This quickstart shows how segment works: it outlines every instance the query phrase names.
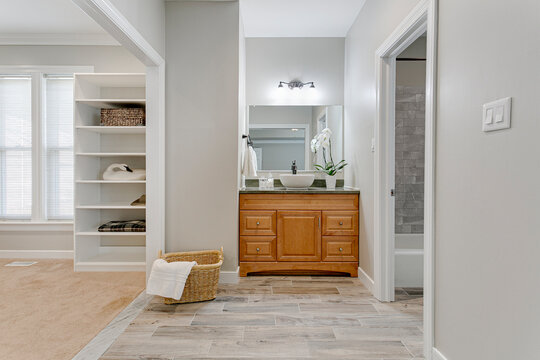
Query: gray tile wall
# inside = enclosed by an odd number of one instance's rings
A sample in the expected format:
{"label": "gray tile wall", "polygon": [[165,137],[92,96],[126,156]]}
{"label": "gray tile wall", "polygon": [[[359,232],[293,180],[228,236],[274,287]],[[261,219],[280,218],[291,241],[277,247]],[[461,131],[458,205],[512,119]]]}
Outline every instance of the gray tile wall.
{"label": "gray tile wall", "polygon": [[395,222],[395,233],[404,234],[423,233],[424,215],[424,157],[425,135],[425,89],[421,87],[397,86],[396,91],[396,157]]}

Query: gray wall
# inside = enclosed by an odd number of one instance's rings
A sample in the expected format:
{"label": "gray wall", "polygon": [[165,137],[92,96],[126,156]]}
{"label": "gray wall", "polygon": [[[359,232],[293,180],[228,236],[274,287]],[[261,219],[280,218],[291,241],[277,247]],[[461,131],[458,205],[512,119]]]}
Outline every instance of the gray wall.
{"label": "gray wall", "polygon": [[110,0],[113,5],[117,8],[155,50],[163,57],[165,56],[165,40],[166,36],[165,29],[165,0]]}
{"label": "gray wall", "polygon": [[424,192],[425,114],[425,87],[398,86],[396,88],[396,113],[395,136],[395,234],[423,234],[424,214]]}
{"label": "gray wall", "polygon": [[[344,38],[247,38],[246,42],[247,80],[247,104],[252,105],[343,105],[344,57]],[[292,91],[286,87],[282,89],[277,88],[279,81],[290,81],[299,80],[304,82],[315,81],[315,89],[304,88],[300,91]]]}
{"label": "gray wall", "polygon": [[[400,61],[398,60],[396,64],[396,81],[397,85],[410,86],[425,87],[426,79],[426,74],[425,61]],[[398,56],[398,59],[403,58],[426,59],[426,36],[421,36],[415,41]]]}
{"label": "gray wall", "polygon": [[167,54],[166,139],[166,251],[181,251],[224,248],[225,252],[224,270],[237,270],[238,236],[238,143],[239,135],[239,6],[237,2],[167,2],[166,7]]}
{"label": "gray wall", "polygon": [[0,65],[48,65],[52,66],[57,65],[94,65],[94,72],[146,72],[144,65],[123,47],[119,46],[0,46]]}
{"label": "gray wall", "polygon": [[[540,263],[540,190],[539,186],[540,170],[540,122],[538,108],[540,76],[538,61],[540,57],[540,2],[536,0],[505,1],[501,0],[440,0],[438,50],[438,100],[436,160],[436,202],[435,340],[437,348],[450,360],[505,359],[525,360],[538,358],[540,351],[540,289],[539,285]],[[512,129],[488,133],[482,132],[482,104],[507,96],[512,96]]]}
{"label": "gray wall", "polygon": [[360,235],[359,254],[360,266],[369,276],[373,277],[373,255],[374,241],[373,237],[374,169],[374,155],[371,151],[371,143],[374,132],[374,123],[376,107],[376,99],[375,64],[374,55],[376,50],[413,8],[417,4],[418,0],[369,0],[365,4],[354,24],[348,32],[345,43],[345,84],[344,131],[345,157],[350,165],[345,173],[345,179],[346,185],[359,188],[361,193],[360,208]]}

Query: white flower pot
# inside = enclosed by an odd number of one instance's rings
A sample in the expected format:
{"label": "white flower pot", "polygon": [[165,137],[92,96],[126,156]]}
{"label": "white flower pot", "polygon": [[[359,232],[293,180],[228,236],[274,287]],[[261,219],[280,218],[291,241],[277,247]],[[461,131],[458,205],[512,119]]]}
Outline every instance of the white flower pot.
{"label": "white flower pot", "polygon": [[330,190],[334,190],[336,186],[336,177],[335,175],[331,176],[329,175],[325,175],[326,184],[326,188]]}

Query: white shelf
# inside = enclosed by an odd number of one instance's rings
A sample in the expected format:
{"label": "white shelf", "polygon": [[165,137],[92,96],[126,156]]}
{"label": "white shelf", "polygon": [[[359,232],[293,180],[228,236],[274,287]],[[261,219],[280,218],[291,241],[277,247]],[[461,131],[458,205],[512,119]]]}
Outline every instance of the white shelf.
{"label": "white shelf", "polygon": [[100,109],[105,108],[113,108],[124,107],[127,105],[132,105],[143,106],[147,103],[145,99],[75,99],[75,102],[79,104],[83,104]]}
{"label": "white shelf", "polygon": [[81,236],[145,236],[147,232],[109,232],[89,231],[85,231],[81,232],[77,232],[76,235]]}
{"label": "white shelf", "polygon": [[146,184],[146,180],[140,180],[126,181],[106,180],[76,180],[76,183],[81,184]]}
{"label": "white shelf", "polygon": [[146,153],[145,152],[139,153],[140,152],[134,153],[120,153],[114,152],[116,153],[109,153],[93,152],[91,153],[76,153],[77,156],[82,156],[103,157],[145,157]]}
{"label": "white shelf", "polygon": [[104,203],[102,204],[98,204],[78,205],[77,204],[76,209],[124,209],[135,210],[142,209],[142,210],[146,209],[146,206],[133,206],[128,203]]}
{"label": "white shelf", "polygon": [[76,128],[80,130],[90,131],[103,134],[146,134],[146,126],[77,126]]}

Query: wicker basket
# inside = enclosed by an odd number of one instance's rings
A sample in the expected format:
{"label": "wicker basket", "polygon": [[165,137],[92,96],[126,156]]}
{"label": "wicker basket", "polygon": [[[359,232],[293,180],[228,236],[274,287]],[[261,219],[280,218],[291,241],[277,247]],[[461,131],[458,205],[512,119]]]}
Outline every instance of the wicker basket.
{"label": "wicker basket", "polygon": [[183,261],[196,261],[197,265],[192,268],[191,272],[186,281],[183,293],[181,299],[177,300],[170,298],[164,298],[164,304],[174,304],[196,302],[216,299],[217,293],[220,269],[223,262],[223,248],[220,250],[211,250],[205,251],[183,252],[169,253],[162,255],[160,250],[159,256],[168,262]]}
{"label": "wicker basket", "polygon": [[121,108],[105,109],[101,109],[101,126],[145,126],[145,113],[144,108],[133,107],[131,108]]}

